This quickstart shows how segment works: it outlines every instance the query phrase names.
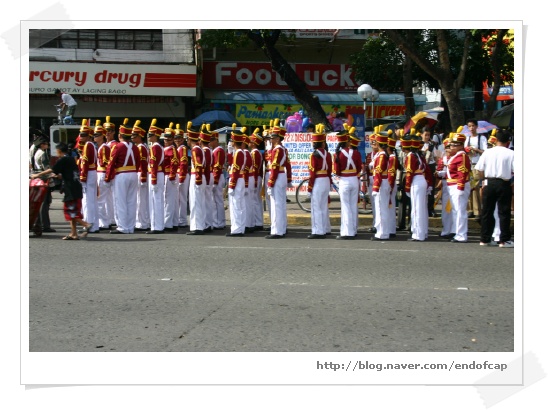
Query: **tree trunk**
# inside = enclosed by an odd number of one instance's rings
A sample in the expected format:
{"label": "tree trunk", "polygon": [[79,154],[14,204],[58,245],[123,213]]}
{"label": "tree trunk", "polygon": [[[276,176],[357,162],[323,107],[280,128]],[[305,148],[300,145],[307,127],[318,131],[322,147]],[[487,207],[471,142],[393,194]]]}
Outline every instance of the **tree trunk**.
{"label": "tree trunk", "polygon": [[296,100],[301,104],[311,120],[313,124],[325,124],[327,133],[332,131],[332,127],[327,119],[326,114],[321,105],[319,98],[311,93],[304,82],[297,75],[293,69],[275,47],[275,44],[280,34],[280,30],[272,30],[270,34],[260,35],[254,32],[248,32],[248,36],[256,45],[260,47],[271,62],[272,67],[280,76],[282,80],[286,82]]}
{"label": "tree trunk", "polygon": [[497,38],[495,42],[495,46],[491,56],[491,63],[493,71],[494,80],[493,81],[493,86],[489,101],[487,102],[486,118],[490,119],[492,115],[496,108],[497,100],[498,95],[502,81],[501,78],[501,68],[500,55],[502,51],[502,47],[504,35],[506,34],[507,30],[497,30]]}
{"label": "tree trunk", "polygon": [[405,56],[403,72],[403,88],[405,100],[406,112],[405,110],[406,118],[407,122],[411,117],[415,115],[416,106],[415,105],[413,90],[413,77],[412,73],[413,61],[407,56]]}

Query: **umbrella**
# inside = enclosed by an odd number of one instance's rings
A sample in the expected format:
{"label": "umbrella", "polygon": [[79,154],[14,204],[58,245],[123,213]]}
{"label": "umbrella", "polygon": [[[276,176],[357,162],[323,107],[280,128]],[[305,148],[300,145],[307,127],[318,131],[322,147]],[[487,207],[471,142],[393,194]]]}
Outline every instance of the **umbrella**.
{"label": "umbrella", "polygon": [[208,111],[201,114],[191,121],[194,126],[200,126],[208,123],[213,125],[211,129],[219,128],[223,126],[231,126],[234,122],[238,126],[242,125],[237,120],[230,112],[222,110],[211,110],[213,111]]}
{"label": "umbrella", "polygon": [[405,124],[404,131],[406,134],[411,128],[415,128],[416,130],[421,129],[427,126],[431,128],[438,123],[437,117],[439,113],[435,112],[431,112],[421,111],[414,116]]}
{"label": "umbrella", "polygon": [[[478,127],[476,131],[479,134],[484,134],[489,132],[494,129],[495,129],[499,128],[497,126],[486,121],[479,120],[478,123]],[[464,125],[462,132],[465,135],[470,135],[470,131],[467,125]]]}
{"label": "umbrella", "polygon": [[514,104],[509,104],[494,113],[489,121],[497,126],[501,128],[514,128]]}

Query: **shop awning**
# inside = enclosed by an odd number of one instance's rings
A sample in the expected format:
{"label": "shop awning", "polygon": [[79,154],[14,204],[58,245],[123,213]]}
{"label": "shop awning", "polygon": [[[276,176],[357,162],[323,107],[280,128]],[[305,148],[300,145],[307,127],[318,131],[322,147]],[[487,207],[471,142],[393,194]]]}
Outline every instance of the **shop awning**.
{"label": "shop awning", "polygon": [[[297,100],[288,92],[261,92],[239,91],[218,91],[206,90],[204,94],[206,99],[210,100],[213,103],[236,104],[240,103],[245,104],[253,103],[274,104],[290,104],[294,105],[298,104]],[[362,105],[363,101],[356,92],[352,93],[314,93],[319,99],[321,104],[325,105],[329,104]],[[382,93],[374,104],[395,105],[405,105],[405,98],[403,94],[387,93]],[[414,95],[415,104],[419,106],[425,105],[427,101],[425,95]],[[372,102],[368,100],[368,105]]]}

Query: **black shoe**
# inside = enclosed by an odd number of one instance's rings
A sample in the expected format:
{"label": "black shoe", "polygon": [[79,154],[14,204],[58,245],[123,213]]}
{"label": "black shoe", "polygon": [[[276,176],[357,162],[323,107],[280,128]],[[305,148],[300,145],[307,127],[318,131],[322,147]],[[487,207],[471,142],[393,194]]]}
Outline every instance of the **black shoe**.
{"label": "black shoe", "polygon": [[147,231],[151,230],[149,229],[151,228],[136,228],[138,227],[134,228],[134,231],[142,232]]}
{"label": "black shoe", "polygon": [[245,236],[244,233],[226,233],[225,236],[228,237],[243,237]]}
{"label": "black shoe", "polygon": [[187,228],[190,226],[188,225],[180,225],[177,227],[182,228]]}
{"label": "black shoe", "polygon": [[245,233],[253,233],[255,230],[255,228],[250,227],[246,227],[245,229]]}
{"label": "black shoe", "polygon": [[288,198],[286,198],[286,203],[291,203],[291,200]]}
{"label": "black shoe", "polygon": [[338,236],[337,235],[336,240],[353,240],[356,238],[353,236]]}
{"label": "black shoe", "polygon": [[225,227],[213,227],[214,230],[224,230],[227,228]]}
{"label": "black shoe", "polygon": [[389,233],[389,238],[395,238],[398,236],[396,234],[392,233],[390,235]]}
{"label": "black shoe", "polygon": [[162,231],[158,230],[150,230],[145,233],[147,234],[162,234],[164,233],[163,229]]}
{"label": "black shoe", "polygon": [[268,235],[264,237],[267,239],[280,239],[284,237],[281,235]]}
{"label": "black shoe", "polygon": [[206,228],[205,227],[204,232],[208,233],[213,231],[213,229],[211,226]]}
{"label": "black shoe", "polygon": [[99,227],[99,231],[110,231],[111,228],[109,227]]}
{"label": "black shoe", "polygon": [[255,231],[263,231],[264,229],[264,227],[262,226],[256,226],[254,227]]}
{"label": "black shoe", "polygon": [[186,235],[204,235],[204,230],[195,230],[193,231],[187,232]]}
{"label": "black shoe", "polygon": [[127,233],[117,230],[112,230],[111,229],[110,234],[125,234]]}
{"label": "black shoe", "polygon": [[408,238],[407,241],[415,241],[422,242],[425,240],[421,240],[412,238]]}
{"label": "black shoe", "polygon": [[453,238],[450,242],[455,243],[466,243],[469,241],[460,241]]}
{"label": "black shoe", "polygon": [[324,234],[328,236],[331,235],[333,234],[330,232],[327,232]]}
{"label": "black shoe", "polygon": [[325,233],[324,235],[314,234],[312,234],[307,236],[308,239],[325,239],[326,237]]}
{"label": "black shoe", "polygon": [[48,232],[50,233],[57,232],[56,230],[50,227],[51,228],[46,228],[42,229],[42,232]]}
{"label": "black shoe", "polygon": [[396,231],[402,232],[400,231],[404,231],[407,230],[403,227],[398,227],[397,226]]}
{"label": "black shoe", "polygon": [[366,230],[366,232],[371,233],[375,233],[377,232],[376,228],[372,227],[374,228],[370,228]]}

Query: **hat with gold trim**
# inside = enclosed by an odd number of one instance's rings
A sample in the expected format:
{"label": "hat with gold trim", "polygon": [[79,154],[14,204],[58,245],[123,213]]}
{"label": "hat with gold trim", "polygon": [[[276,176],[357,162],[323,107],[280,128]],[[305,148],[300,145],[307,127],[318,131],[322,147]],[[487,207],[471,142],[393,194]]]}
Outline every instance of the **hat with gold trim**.
{"label": "hat with gold trim", "polygon": [[285,135],[286,131],[287,130],[283,127],[279,125],[279,121],[280,121],[277,117],[275,120],[274,118],[274,123],[271,129],[271,135],[280,137],[280,139],[283,139]]}
{"label": "hat with gold trim", "polygon": [[82,122],[82,124],[80,130],[80,134],[86,134],[90,135],[93,133],[93,129],[88,125],[88,123],[87,119],[83,119]]}
{"label": "hat with gold trim", "polygon": [[466,140],[466,135],[462,133],[461,132],[463,128],[463,126],[459,126],[459,127],[455,133],[452,133],[451,142],[451,144],[456,144],[461,145],[459,144],[464,144]]}
{"label": "hat with gold trim", "polygon": [[138,135],[142,137],[145,137],[146,133],[146,131],[142,128],[140,126],[141,121],[137,119],[132,129],[131,134],[134,135],[132,134]]}
{"label": "hat with gold trim", "polygon": [[162,128],[161,128],[156,125],[157,123],[157,119],[155,118],[153,118],[148,130],[148,135],[153,134],[159,137],[162,133],[163,132]]}
{"label": "hat with gold trim", "polygon": [[386,145],[388,142],[388,137],[387,133],[383,133],[384,125],[380,125],[376,127],[375,126],[376,134],[376,140],[378,144]]}
{"label": "hat with gold trim", "polygon": [[176,128],[174,130],[174,137],[175,139],[179,139],[184,137],[184,130],[180,128],[180,124],[176,124]]}
{"label": "hat with gold trim", "polygon": [[125,118],[122,125],[120,125],[119,130],[119,134],[122,135],[126,136],[130,136],[132,132],[132,129],[126,126],[129,120],[128,118]]}
{"label": "hat with gold trim", "polygon": [[106,135],[106,131],[104,127],[101,124],[101,120],[96,120],[96,124],[95,126],[93,135],[96,136],[102,136]]}
{"label": "hat with gold trim", "polygon": [[391,129],[386,133],[388,133],[388,137],[387,141],[388,147],[393,148],[393,150],[396,146],[396,142],[397,142],[393,135],[394,135],[393,131]]}
{"label": "hat with gold trim", "polygon": [[196,142],[200,140],[200,129],[196,129],[193,125],[191,121],[188,121],[187,123],[187,127],[186,131],[188,135],[188,139]]}
{"label": "hat with gold trim", "polygon": [[201,126],[200,135],[199,137],[201,142],[208,143],[211,141],[211,137],[210,124],[204,124]]}
{"label": "hat with gold trim", "polygon": [[231,136],[232,141],[240,143],[244,143],[246,141],[247,135],[245,134],[246,128],[247,127],[242,127],[240,131],[236,131],[236,123],[233,123],[232,127]]}
{"label": "hat with gold trim", "polygon": [[110,116],[106,116],[106,122],[104,123],[103,124],[104,129],[107,131],[111,130],[115,131],[115,124],[110,121],[111,117]]}
{"label": "hat with gold trim", "polygon": [[161,139],[173,139],[175,134],[175,132],[172,127],[173,127],[173,122],[170,122],[169,126],[163,130],[163,134],[161,137]]}
{"label": "hat with gold trim", "polygon": [[250,142],[253,143],[258,146],[263,141],[263,137],[262,137],[260,132],[260,128],[256,128],[249,138]]}
{"label": "hat with gold trim", "polygon": [[323,124],[318,124],[315,126],[315,130],[312,134],[312,142],[314,143],[321,142],[325,142],[326,140],[325,125]]}

